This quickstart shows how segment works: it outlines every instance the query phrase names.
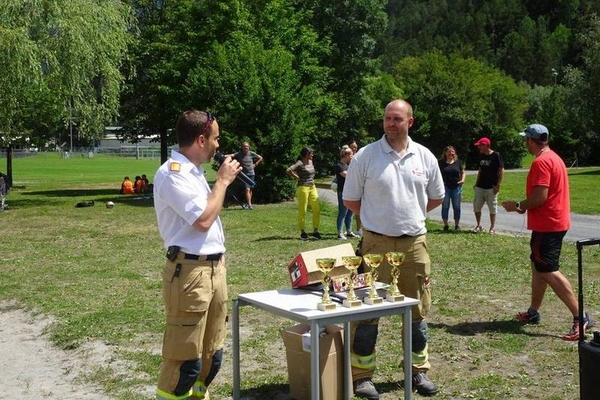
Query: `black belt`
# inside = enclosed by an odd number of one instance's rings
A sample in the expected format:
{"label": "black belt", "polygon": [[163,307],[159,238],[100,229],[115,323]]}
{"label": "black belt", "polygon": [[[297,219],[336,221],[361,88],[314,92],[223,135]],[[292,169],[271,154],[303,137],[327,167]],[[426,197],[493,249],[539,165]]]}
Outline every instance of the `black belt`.
{"label": "black belt", "polygon": [[398,236],[391,236],[368,230],[365,230],[370,233],[378,236],[382,236],[392,238],[412,238],[417,237],[411,235],[405,234]]}
{"label": "black belt", "polygon": [[185,253],[181,252],[184,254],[184,259],[189,260],[211,261],[219,261],[223,255],[223,253],[219,253],[206,255],[198,255]]}

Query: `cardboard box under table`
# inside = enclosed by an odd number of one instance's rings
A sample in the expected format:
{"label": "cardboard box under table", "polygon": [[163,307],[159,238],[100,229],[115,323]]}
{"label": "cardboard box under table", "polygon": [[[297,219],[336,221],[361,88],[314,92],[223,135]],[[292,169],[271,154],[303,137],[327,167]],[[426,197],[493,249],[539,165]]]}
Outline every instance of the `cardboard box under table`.
{"label": "cardboard box under table", "polygon": [[316,259],[323,258],[335,258],[336,262],[334,267],[329,276],[333,278],[348,274],[349,271],[344,267],[342,257],[347,256],[355,256],[355,251],[350,242],[345,244],[309,251],[299,253],[288,265],[288,270],[292,287],[301,287],[320,282],[323,275],[316,263]]}
{"label": "cardboard box under table", "polygon": [[[420,302],[416,299],[405,297],[404,301],[394,302],[384,302],[380,304],[349,308],[341,307],[326,312],[318,310],[317,306],[320,301],[320,295],[314,293],[293,288],[284,288],[275,290],[238,294],[237,298],[232,299],[232,316],[231,320],[232,336],[233,400],[241,400],[240,385],[241,381],[240,370],[240,307],[249,306],[292,320],[298,323],[310,326],[311,332],[320,332],[322,327],[338,324],[343,324],[343,372],[344,400],[351,400],[352,394],[352,379],[350,365],[350,346],[346,345],[350,338],[350,323],[354,321],[402,314],[403,327],[402,350],[404,361],[404,378],[408,383],[404,385],[404,400],[412,400],[411,367],[412,338],[411,325],[412,314],[410,309]],[[321,341],[316,333],[310,340],[311,348],[320,350],[305,354],[310,358],[310,400],[321,400],[321,366],[320,353]],[[323,385],[332,384],[324,380]]]}
{"label": "cardboard box under table", "polygon": [[[310,335],[310,325],[296,325],[281,332],[286,350],[290,390],[290,397],[297,400],[311,400]],[[324,328],[325,334],[319,338],[320,393],[322,400],[344,400],[343,371],[343,329],[336,325],[329,325]]]}

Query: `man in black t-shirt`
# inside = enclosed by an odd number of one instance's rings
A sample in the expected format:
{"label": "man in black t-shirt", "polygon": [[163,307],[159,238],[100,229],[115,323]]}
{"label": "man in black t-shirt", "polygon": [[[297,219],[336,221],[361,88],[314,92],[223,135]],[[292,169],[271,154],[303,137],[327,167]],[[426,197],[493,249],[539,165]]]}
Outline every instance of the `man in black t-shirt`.
{"label": "man in black t-shirt", "polygon": [[499,153],[491,149],[491,142],[489,138],[483,137],[474,143],[479,149],[480,156],[479,167],[476,183],[474,189],[474,196],[473,207],[477,223],[474,232],[481,232],[483,229],[481,225],[481,213],[484,203],[487,203],[490,214],[490,226],[489,233],[494,235],[497,210],[497,197],[503,179],[504,171],[504,165],[502,157]]}

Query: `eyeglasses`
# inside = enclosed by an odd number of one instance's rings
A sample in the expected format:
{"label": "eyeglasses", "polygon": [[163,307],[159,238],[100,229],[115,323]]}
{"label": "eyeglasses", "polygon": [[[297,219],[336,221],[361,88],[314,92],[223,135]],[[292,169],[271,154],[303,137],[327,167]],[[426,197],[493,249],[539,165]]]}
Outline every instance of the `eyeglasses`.
{"label": "eyeglasses", "polygon": [[207,116],[207,121],[206,121],[200,134],[200,135],[204,134],[207,130],[212,124],[215,119],[215,118],[210,112],[206,111],[205,112]]}

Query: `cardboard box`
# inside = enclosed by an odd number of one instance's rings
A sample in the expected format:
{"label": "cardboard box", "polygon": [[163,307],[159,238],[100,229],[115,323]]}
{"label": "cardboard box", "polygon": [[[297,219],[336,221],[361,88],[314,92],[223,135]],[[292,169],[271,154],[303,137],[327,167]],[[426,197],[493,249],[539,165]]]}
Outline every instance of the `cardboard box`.
{"label": "cardboard box", "polygon": [[305,252],[300,253],[292,260],[288,266],[288,270],[290,277],[292,287],[300,287],[320,282],[322,278],[322,273],[316,264],[316,259],[321,258],[336,258],[335,266],[329,276],[333,278],[350,273],[344,266],[342,260],[342,256],[351,256],[355,255],[355,251],[351,243],[344,244]]}
{"label": "cardboard box", "polygon": [[[310,327],[306,325],[296,325],[281,332],[286,350],[290,391],[290,397],[297,400],[311,400],[310,347]],[[319,339],[320,392],[322,400],[343,400],[344,396],[343,377],[343,329],[335,324],[324,327],[327,334]]]}

